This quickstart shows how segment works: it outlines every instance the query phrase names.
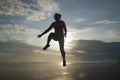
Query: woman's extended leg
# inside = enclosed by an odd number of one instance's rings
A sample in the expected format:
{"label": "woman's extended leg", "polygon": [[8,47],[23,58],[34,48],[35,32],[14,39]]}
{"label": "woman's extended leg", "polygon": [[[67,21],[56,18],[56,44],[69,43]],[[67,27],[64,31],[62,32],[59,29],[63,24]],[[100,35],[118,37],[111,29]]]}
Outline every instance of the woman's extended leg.
{"label": "woman's extended leg", "polygon": [[65,60],[66,57],[64,49],[64,35],[59,41],[59,45],[61,53],[63,60],[63,66],[66,66],[66,58]]}

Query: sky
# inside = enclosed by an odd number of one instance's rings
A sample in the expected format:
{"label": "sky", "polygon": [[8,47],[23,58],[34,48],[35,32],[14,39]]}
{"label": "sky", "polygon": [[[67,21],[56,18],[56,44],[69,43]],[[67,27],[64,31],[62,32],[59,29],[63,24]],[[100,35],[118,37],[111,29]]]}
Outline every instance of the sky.
{"label": "sky", "polygon": [[[58,43],[53,41],[51,42],[51,46],[47,51],[43,51],[42,49],[46,43],[47,37],[52,30],[47,34],[38,39],[37,35],[41,33],[49,27],[52,22],[54,22],[54,18],[53,17],[55,13],[59,13],[62,14],[62,20],[65,21],[68,30],[67,37],[66,39],[65,37],[65,48],[68,58],[69,62],[74,61],[79,61],[81,60],[95,58],[97,56],[97,59],[117,59],[119,55],[120,41],[120,8],[119,10],[120,4],[119,6],[120,1],[118,0],[0,0],[0,53],[0,61],[16,61],[20,62],[29,61],[48,61],[48,59],[52,61],[60,60],[60,54],[59,50]],[[100,57],[97,55],[101,55],[101,57]],[[109,50],[111,49],[112,51]]]}

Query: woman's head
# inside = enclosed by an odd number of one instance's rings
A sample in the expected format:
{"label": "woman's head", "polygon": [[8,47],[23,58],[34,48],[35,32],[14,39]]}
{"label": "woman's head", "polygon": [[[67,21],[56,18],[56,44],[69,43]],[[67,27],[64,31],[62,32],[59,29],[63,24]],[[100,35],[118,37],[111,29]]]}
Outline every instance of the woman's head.
{"label": "woman's head", "polygon": [[58,13],[55,13],[54,18],[57,22],[58,21],[60,20],[62,15]]}

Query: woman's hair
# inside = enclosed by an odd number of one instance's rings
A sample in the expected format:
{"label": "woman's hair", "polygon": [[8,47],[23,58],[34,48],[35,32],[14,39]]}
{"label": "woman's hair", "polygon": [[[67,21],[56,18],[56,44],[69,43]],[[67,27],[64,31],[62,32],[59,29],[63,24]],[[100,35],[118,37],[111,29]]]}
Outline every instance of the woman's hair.
{"label": "woman's hair", "polygon": [[62,15],[58,13],[57,14],[56,12],[54,16],[55,20],[60,20],[60,19]]}

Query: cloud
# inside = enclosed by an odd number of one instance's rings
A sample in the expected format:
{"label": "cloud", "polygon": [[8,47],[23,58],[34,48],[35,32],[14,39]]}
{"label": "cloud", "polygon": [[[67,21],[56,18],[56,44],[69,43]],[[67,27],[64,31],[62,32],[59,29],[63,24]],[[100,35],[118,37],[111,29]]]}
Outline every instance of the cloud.
{"label": "cloud", "polygon": [[38,45],[38,41],[39,41],[37,38],[37,36],[40,31],[40,30],[33,28],[28,27],[20,24],[0,24],[0,38],[1,36],[0,41],[18,40],[22,40],[25,41],[30,44]]}
{"label": "cloud", "polygon": [[109,31],[107,35],[108,37],[112,37],[112,38],[116,37],[120,37],[120,32],[110,31]]}
{"label": "cloud", "polygon": [[0,15],[4,15],[15,16],[15,15],[20,16],[25,16],[26,18],[26,20],[35,21],[39,21],[44,19],[48,16],[50,16],[53,12],[58,11],[59,11],[59,6],[55,1],[51,0],[38,0],[32,1],[27,3],[22,1],[23,0],[1,0],[0,3]]}
{"label": "cloud", "polygon": [[85,19],[83,18],[79,18],[75,20],[78,24],[79,23],[85,21]]}
{"label": "cloud", "polygon": [[11,41],[10,39],[6,41],[0,41],[0,45],[1,49],[0,50],[1,52],[0,53],[14,53],[12,54],[16,53],[14,54],[20,54],[33,53],[35,49],[36,50],[40,50],[39,49],[37,46],[31,45],[24,41],[20,40],[12,39]]}
{"label": "cloud", "polygon": [[93,27],[83,27],[79,28],[68,28],[68,31],[71,33],[75,33],[82,32],[86,32],[90,31],[94,29]]}
{"label": "cloud", "polygon": [[118,23],[118,21],[105,20],[100,20],[102,21],[96,21],[95,24],[111,24]]}
{"label": "cloud", "polygon": [[29,10],[32,10],[28,8],[29,6],[20,0],[1,0],[0,7],[0,14],[7,15],[13,15],[11,16],[15,15],[19,15],[24,16],[22,15],[27,15],[28,12],[32,12]]}
{"label": "cloud", "polygon": [[6,34],[4,33],[9,34],[13,33],[16,34],[20,34],[33,35],[38,33],[39,31],[39,30],[31,28],[29,28],[25,26],[17,24],[0,24],[0,33]]}
{"label": "cloud", "polygon": [[1,42],[9,41],[10,40],[11,41],[16,40],[20,40],[18,38],[14,37],[5,36],[1,36],[0,41]]}
{"label": "cloud", "polygon": [[23,40],[19,40],[15,38],[7,37],[5,37],[9,40],[4,39],[6,40],[0,40],[0,64],[3,63],[20,63],[33,62],[31,63],[36,62],[54,62],[59,61],[59,57],[62,56],[55,53],[59,53],[53,50],[50,50],[50,48],[47,52],[43,51],[41,46],[37,46],[29,43]]}
{"label": "cloud", "polygon": [[34,11],[36,12],[32,12],[32,14],[26,17],[26,20],[31,21],[37,21],[46,19],[45,13],[41,11],[42,12],[38,11]]}
{"label": "cloud", "polygon": [[57,3],[52,0],[37,0],[38,5],[40,6],[43,11],[52,12],[54,12],[54,10],[59,10],[58,6],[59,8],[59,5]]}
{"label": "cloud", "polygon": [[[42,48],[39,46],[32,45],[22,40],[20,40],[13,38],[8,37],[8,40],[4,41],[1,41],[0,39],[0,62],[8,62],[6,63],[11,62],[20,62],[23,61],[21,62],[29,61],[27,62],[36,61],[43,59],[42,56],[43,58],[42,51],[40,49]],[[35,52],[35,51],[39,51],[40,52]],[[42,59],[39,59],[40,58]]]}
{"label": "cloud", "polygon": [[[89,38],[89,32],[90,32],[95,29],[92,27],[81,27],[79,28],[68,28],[68,35],[67,35],[69,40],[66,40],[68,41],[80,39],[85,39]],[[69,39],[69,38],[70,38],[71,39]]]}
{"label": "cloud", "polygon": [[52,0],[38,0],[36,1],[37,5],[33,5],[36,6],[34,7],[40,10],[36,11],[31,10],[34,11],[30,14],[32,15],[27,16],[26,20],[27,19],[28,20],[37,21],[47,19],[45,18],[51,16],[53,12],[58,11],[59,11],[59,5],[55,2]]}
{"label": "cloud", "polygon": [[118,31],[114,31],[113,30],[109,31],[105,36],[105,39],[108,41],[120,41],[120,32]]}
{"label": "cloud", "polygon": [[74,45],[71,49],[70,52],[71,55],[73,53],[78,59],[89,60],[113,60],[111,59],[116,60],[117,60],[120,55],[119,52],[120,52],[119,47],[120,49],[120,42],[110,42],[108,43],[96,40],[75,40],[73,41]]}

